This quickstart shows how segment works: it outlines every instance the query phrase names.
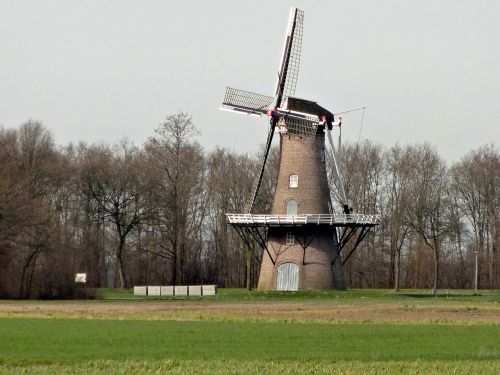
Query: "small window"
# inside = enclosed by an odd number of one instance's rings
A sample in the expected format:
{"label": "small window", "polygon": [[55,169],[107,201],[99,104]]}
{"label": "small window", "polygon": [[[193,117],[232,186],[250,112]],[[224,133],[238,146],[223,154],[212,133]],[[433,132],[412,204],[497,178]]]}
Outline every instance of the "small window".
{"label": "small window", "polygon": [[291,232],[287,232],[286,235],[286,245],[294,245],[295,241],[294,240],[294,234]]}
{"label": "small window", "polygon": [[289,187],[292,188],[297,188],[298,186],[298,175],[290,175],[289,182]]}

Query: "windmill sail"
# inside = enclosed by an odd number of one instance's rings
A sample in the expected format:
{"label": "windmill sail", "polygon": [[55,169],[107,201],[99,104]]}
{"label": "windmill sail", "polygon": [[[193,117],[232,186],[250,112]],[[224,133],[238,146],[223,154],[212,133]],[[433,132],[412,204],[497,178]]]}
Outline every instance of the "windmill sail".
{"label": "windmill sail", "polygon": [[[298,76],[298,72],[300,64],[300,56],[302,45],[303,26],[304,12],[296,8],[292,8],[290,14],[285,43],[275,95],[275,97],[268,96],[252,92],[227,87],[225,97],[221,109],[252,115],[260,116],[267,113],[268,109],[279,108],[282,104],[283,100],[294,94]],[[261,184],[274,133],[275,128],[278,124],[278,119],[271,117],[270,124],[263,160],[258,177],[254,185],[250,198],[246,207],[246,212],[251,213],[254,204]],[[292,133],[314,135],[318,126],[318,122],[310,116],[300,116],[296,118],[287,112],[280,115],[287,117],[288,132]],[[282,118],[281,125],[285,124]]]}
{"label": "windmill sail", "polygon": [[300,65],[300,58],[302,43],[304,12],[296,8],[291,8],[289,21],[281,65],[279,73],[277,86],[275,94],[276,98],[276,107],[280,107],[283,99],[291,95],[294,95],[298,77],[298,73]]}
{"label": "windmill sail", "polygon": [[227,87],[225,97],[221,109],[233,111],[248,114],[261,116],[261,115],[266,113],[274,101],[273,97],[252,92],[235,89],[236,88]]}
{"label": "windmill sail", "polygon": [[267,160],[272,142],[275,128],[276,124],[276,120],[271,120],[266,143],[266,147],[264,153],[264,157],[260,168],[258,177],[254,184],[249,200],[245,208],[246,213],[251,214],[258,193],[263,177]]}

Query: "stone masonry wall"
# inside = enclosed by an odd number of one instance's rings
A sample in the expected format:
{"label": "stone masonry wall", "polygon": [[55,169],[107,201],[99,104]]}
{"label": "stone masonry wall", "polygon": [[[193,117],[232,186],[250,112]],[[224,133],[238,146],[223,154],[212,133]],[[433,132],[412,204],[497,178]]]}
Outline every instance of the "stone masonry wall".
{"label": "stone masonry wall", "polygon": [[[281,135],[281,154],[280,167],[272,210],[271,214],[286,214],[286,204],[289,199],[295,199],[299,203],[298,214],[303,214],[307,213],[316,214],[325,214],[329,213],[328,209],[329,193],[324,157],[322,155],[324,152],[324,135],[319,135],[314,138],[291,135]],[[294,174],[298,175],[298,188],[289,188],[289,177]]]}

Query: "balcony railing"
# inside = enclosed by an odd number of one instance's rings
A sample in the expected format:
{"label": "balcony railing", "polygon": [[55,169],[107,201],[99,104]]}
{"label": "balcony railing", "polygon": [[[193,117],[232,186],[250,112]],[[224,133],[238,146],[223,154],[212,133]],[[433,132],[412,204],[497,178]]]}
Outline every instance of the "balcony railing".
{"label": "balcony railing", "polygon": [[284,215],[265,215],[243,214],[226,214],[227,217],[230,224],[265,226],[282,225],[302,225],[306,224],[329,225],[357,224],[374,225],[378,224],[380,220],[380,215],[354,214],[308,214],[292,216]]}

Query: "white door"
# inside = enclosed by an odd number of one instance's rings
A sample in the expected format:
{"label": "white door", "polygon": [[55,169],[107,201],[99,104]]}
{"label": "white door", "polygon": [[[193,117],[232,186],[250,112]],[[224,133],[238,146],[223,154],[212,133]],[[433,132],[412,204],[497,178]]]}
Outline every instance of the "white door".
{"label": "white door", "polygon": [[277,290],[288,291],[297,291],[299,284],[299,266],[294,263],[282,263],[278,268],[277,280],[276,287]]}
{"label": "white door", "polygon": [[286,212],[287,210],[287,216],[297,216],[298,210],[298,202],[295,200],[289,200],[287,203]]}

